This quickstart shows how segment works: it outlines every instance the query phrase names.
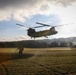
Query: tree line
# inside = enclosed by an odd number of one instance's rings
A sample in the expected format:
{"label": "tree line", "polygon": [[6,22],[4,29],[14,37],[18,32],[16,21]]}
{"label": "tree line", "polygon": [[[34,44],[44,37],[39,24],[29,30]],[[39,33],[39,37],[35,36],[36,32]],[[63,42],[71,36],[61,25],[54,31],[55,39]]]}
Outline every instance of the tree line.
{"label": "tree line", "polygon": [[76,47],[76,45],[75,45],[71,42],[65,42],[63,41],[59,43],[60,42],[50,42],[49,44],[45,42],[41,42],[32,40],[30,41],[20,41],[6,42],[0,42],[0,48],[14,48],[20,46],[22,46],[28,48],[46,48],[50,47],[48,48],[55,47]]}

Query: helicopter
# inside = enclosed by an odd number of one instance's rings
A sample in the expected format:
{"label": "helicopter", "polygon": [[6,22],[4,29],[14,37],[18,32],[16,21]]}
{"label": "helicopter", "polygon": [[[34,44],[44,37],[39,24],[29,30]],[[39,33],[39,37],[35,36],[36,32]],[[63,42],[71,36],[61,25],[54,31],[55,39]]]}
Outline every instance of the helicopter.
{"label": "helicopter", "polygon": [[[54,35],[58,33],[58,31],[56,31],[55,27],[64,26],[64,25],[53,26],[46,24],[38,22],[35,23],[38,24],[42,25],[42,26],[30,27],[32,28],[28,27],[27,34],[29,36],[32,38],[33,36],[34,39],[38,37],[43,37],[43,36],[47,38],[49,38],[46,36]],[[36,31],[35,28],[46,27],[44,26],[50,27],[50,29],[41,31]],[[23,27],[27,27],[26,26],[19,24],[15,24]]]}

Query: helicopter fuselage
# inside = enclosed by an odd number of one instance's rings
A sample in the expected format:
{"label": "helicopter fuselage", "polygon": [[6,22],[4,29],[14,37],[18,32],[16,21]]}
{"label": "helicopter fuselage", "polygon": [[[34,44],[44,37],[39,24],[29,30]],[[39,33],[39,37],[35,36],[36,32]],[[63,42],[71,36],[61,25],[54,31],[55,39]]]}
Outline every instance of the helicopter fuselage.
{"label": "helicopter fuselage", "polygon": [[44,36],[45,37],[51,35],[57,34],[58,33],[55,29],[54,27],[50,28],[49,30],[45,30],[36,32],[35,29],[30,28],[28,31],[28,35],[32,38],[32,37],[37,38],[35,37],[40,37]]}

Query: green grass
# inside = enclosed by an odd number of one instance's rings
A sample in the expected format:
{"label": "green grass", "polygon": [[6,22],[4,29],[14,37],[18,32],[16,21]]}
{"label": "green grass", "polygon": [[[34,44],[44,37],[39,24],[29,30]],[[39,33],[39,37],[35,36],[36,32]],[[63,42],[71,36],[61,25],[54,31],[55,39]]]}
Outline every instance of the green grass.
{"label": "green grass", "polygon": [[18,52],[16,49],[17,48],[0,48],[0,72],[1,72],[0,74],[4,73],[2,74],[5,75],[76,75],[76,50],[75,48],[71,49],[73,48],[69,49],[71,48],[38,48],[40,49],[34,48],[26,48],[24,49],[22,57],[19,57]]}

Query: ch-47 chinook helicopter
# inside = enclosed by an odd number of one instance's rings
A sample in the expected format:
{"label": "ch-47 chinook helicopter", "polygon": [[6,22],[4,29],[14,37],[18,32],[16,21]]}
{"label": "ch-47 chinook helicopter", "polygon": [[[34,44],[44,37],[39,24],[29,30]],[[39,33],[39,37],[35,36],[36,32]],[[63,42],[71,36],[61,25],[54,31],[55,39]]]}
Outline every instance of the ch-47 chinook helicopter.
{"label": "ch-47 chinook helicopter", "polygon": [[[28,35],[32,38],[33,36],[33,38],[42,37],[43,36],[47,38],[47,36],[54,35],[58,33],[55,29],[55,27],[63,26],[64,25],[53,26],[42,23],[36,22],[36,24],[39,24],[43,26],[39,26],[33,27],[32,28],[28,27],[27,34]],[[47,30],[39,31],[38,32],[34,30],[36,29],[34,28],[38,28],[43,27],[46,26],[51,27],[51,28]],[[26,26],[19,24],[15,24],[23,27],[27,27]]]}

